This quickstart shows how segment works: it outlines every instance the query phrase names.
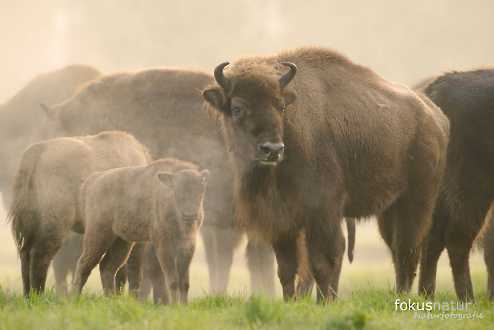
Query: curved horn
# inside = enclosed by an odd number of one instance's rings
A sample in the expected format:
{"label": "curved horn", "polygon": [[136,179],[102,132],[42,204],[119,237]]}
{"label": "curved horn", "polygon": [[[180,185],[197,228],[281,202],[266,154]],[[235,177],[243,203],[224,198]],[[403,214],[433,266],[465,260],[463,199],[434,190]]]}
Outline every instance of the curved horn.
{"label": "curved horn", "polygon": [[214,72],[214,76],[217,83],[228,93],[230,87],[230,83],[226,78],[223,73],[224,68],[228,65],[229,65],[229,62],[225,62],[220,64],[215,68]]}
{"label": "curved horn", "polygon": [[289,69],[289,71],[282,76],[281,77],[279,80],[280,87],[282,88],[282,89],[288,85],[295,76],[297,71],[297,67],[294,63],[288,62],[281,62],[281,64],[288,67]]}

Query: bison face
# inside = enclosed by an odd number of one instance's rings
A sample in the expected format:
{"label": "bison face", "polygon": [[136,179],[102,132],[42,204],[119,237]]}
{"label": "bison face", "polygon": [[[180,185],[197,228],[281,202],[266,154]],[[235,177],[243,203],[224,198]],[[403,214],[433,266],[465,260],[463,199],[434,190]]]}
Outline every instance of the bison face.
{"label": "bison face", "polygon": [[203,218],[203,202],[209,171],[207,170],[198,171],[185,169],[174,173],[166,172],[162,172],[158,173],[158,178],[164,185],[173,190],[176,208],[178,214],[181,221],[179,222],[185,227],[190,227],[194,225],[201,225]]}
{"label": "bison face", "polygon": [[296,72],[296,66],[291,63],[282,63],[289,67],[289,71],[278,80],[269,76],[251,75],[245,75],[228,79],[223,74],[223,68],[229,63],[223,63],[216,68],[215,75],[218,86],[211,87],[203,92],[204,99],[223,116],[226,140],[234,154],[235,160],[243,163],[247,166],[252,163],[256,166],[275,166],[283,161],[285,146],[283,139],[284,123],[283,117],[286,107],[295,100],[295,94],[285,89],[286,85],[292,80]]}

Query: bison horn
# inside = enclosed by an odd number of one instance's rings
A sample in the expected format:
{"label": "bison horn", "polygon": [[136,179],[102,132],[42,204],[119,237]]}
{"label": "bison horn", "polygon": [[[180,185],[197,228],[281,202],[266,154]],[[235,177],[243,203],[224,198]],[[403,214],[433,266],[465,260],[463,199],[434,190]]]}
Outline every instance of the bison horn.
{"label": "bison horn", "polygon": [[230,83],[226,78],[224,75],[223,71],[226,66],[229,65],[229,62],[225,62],[220,64],[215,68],[214,72],[214,76],[217,83],[228,93],[230,89]]}
{"label": "bison horn", "polygon": [[294,63],[288,62],[281,62],[281,64],[288,67],[289,69],[289,71],[282,76],[281,77],[279,80],[280,87],[282,88],[282,89],[288,85],[295,76],[297,71],[297,67]]}

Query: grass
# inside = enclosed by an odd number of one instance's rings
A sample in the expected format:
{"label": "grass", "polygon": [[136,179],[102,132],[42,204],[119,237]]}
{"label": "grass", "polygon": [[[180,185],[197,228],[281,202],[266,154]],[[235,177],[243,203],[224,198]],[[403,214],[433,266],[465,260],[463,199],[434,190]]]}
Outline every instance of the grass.
{"label": "grass", "polygon": [[[211,296],[194,299],[188,306],[157,306],[150,303],[142,303],[128,296],[110,298],[99,295],[83,295],[78,298],[57,298],[51,290],[42,296],[33,296],[26,300],[17,293],[0,288],[0,329],[51,329],[216,329],[416,329],[488,329],[494,327],[493,304],[488,301],[484,294],[479,297],[476,304],[460,314],[475,313],[483,318],[464,320],[451,319],[445,320],[415,320],[413,311],[395,311],[395,294],[383,289],[371,289],[355,292],[350,296],[326,305],[317,305],[310,299],[286,303],[279,300],[270,300],[264,297],[220,296]],[[435,300],[441,302],[454,301],[454,296],[449,293],[440,295]],[[399,297],[403,301],[411,300],[421,302],[422,298],[412,295]],[[441,311],[433,313],[438,316]]]}
{"label": "grass", "polygon": [[[238,248],[231,274],[228,296],[207,296],[208,278],[201,241],[191,268],[191,303],[186,306],[156,306],[150,303],[141,303],[127,296],[108,298],[102,296],[97,269],[94,271],[82,297],[66,299],[56,297],[51,289],[44,295],[32,297],[26,301],[21,295],[21,283],[18,258],[8,230],[0,228],[0,241],[4,242],[0,254],[0,329],[50,329],[256,329],[377,329],[414,329],[494,329],[494,304],[488,301],[485,294],[486,278],[485,266],[479,251],[473,253],[470,262],[477,303],[466,312],[458,312],[457,314],[482,313],[482,318],[463,320],[450,319],[440,320],[441,312],[433,312],[434,320],[414,320],[415,313],[410,311],[395,311],[395,300],[423,302],[422,298],[415,295],[397,297],[392,291],[394,274],[389,255],[376,230],[374,224],[370,223],[367,230],[360,225],[354,264],[344,264],[339,288],[340,299],[327,305],[318,305],[310,299],[287,303],[281,302],[279,285],[277,285],[277,299],[271,300],[264,297],[248,297],[249,278],[243,258],[243,248]],[[438,269],[438,291],[437,302],[456,301],[447,256],[443,254]],[[53,287],[53,276],[49,275],[48,287]],[[412,292],[417,292],[416,281]],[[452,316],[449,311],[443,315]]]}

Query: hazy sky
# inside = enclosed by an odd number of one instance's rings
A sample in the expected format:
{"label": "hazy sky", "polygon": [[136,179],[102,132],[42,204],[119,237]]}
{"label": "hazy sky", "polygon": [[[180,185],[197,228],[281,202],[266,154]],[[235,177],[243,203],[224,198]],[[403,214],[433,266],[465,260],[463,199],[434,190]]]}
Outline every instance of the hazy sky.
{"label": "hazy sky", "polygon": [[447,70],[492,65],[494,58],[494,0],[445,0],[393,1],[387,0],[361,1],[229,0],[183,1],[87,0],[83,1],[55,0],[36,1],[28,0],[0,0],[0,38],[2,45],[0,56],[0,102],[4,101],[35,74],[73,63],[91,64],[106,72],[157,66],[195,67],[211,70],[217,63],[247,54],[266,53],[304,45],[320,45],[337,49],[359,63],[369,66],[388,79],[410,84],[426,76]]}

